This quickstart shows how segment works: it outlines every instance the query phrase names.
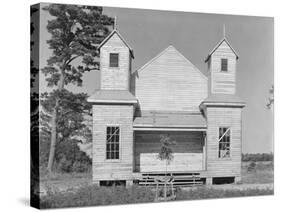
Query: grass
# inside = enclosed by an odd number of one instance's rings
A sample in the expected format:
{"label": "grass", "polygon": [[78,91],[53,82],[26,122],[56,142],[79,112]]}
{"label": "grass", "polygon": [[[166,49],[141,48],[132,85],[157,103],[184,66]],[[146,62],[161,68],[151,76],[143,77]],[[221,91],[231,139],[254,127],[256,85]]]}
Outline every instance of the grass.
{"label": "grass", "polygon": [[243,163],[242,170],[242,183],[245,184],[260,184],[273,183],[274,181],[273,163],[271,162],[257,162],[256,168],[254,171],[250,171],[250,173],[247,169],[249,163]]}
{"label": "grass", "polygon": [[[148,188],[138,186],[134,186],[127,188],[119,186],[120,187],[104,187],[88,186],[79,188],[75,193],[71,192],[61,193],[51,193],[41,198],[41,209],[50,208],[79,207],[88,206],[111,205],[123,204],[142,203],[154,202],[155,194],[153,190]],[[178,190],[176,193],[176,201],[183,200],[191,200],[206,199],[217,198],[240,197],[247,196],[270,195],[274,194],[272,189],[249,189],[241,191],[237,189],[229,190],[225,190],[203,187],[198,187],[198,188],[187,190]]]}
{"label": "grass", "polygon": [[183,190],[177,193],[177,196],[176,200],[189,200],[204,199],[223,198],[236,197],[251,196],[268,195],[272,195],[274,190],[270,189],[260,189],[256,188],[243,190],[236,189],[228,190],[218,189],[203,187],[199,187],[199,188],[188,190],[187,191]]}
{"label": "grass", "polygon": [[152,202],[154,199],[154,193],[152,190],[144,188],[145,187],[134,186],[127,188],[121,186],[117,187],[104,187],[90,186],[86,186],[78,189],[75,193],[71,192],[59,193],[61,192],[49,192],[46,196],[42,197],[40,202],[41,208],[54,208],[75,207],[105,205],[127,204],[132,203],[139,203]]}
{"label": "grass", "polygon": [[[101,187],[93,186],[91,180],[91,173],[63,174],[56,174],[51,177],[49,176],[42,176],[40,180],[40,184],[44,185],[46,194],[41,197],[41,208],[48,208],[79,207],[86,206],[109,205],[124,204],[137,203],[154,202],[155,192],[152,190],[144,187],[134,186],[128,188],[122,187]],[[234,186],[233,189],[226,189],[226,190],[216,187],[208,187],[203,186],[193,189],[177,189],[176,200],[191,200],[216,198],[239,197],[246,196],[269,195],[273,194],[273,189],[269,188],[248,188],[241,190]],[[258,162],[255,169],[252,171],[247,171],[248,163],[243,163],[242,174],[242,184],[268,184],[273,183],[273,163],[268,163]]]}

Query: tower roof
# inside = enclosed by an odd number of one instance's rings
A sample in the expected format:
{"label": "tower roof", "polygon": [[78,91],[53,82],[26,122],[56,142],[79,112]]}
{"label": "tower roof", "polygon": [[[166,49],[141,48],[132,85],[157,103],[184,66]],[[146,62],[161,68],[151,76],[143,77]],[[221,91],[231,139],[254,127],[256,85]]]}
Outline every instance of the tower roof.
{"label": "tower roof", "polygon": [[133,50],[125,40],[117,29],[115,29],[99,44],[98,49],[100,49],[115,33],[116,33],[126,46],[129,48],[130,52],[132,58],[134,58]]}
{"label": "tower roof", "polygon": [[93,95],[90,96],[87,100],[88,102],[93,103],[120,103],[137,104],[138,101],[135,96],[128,91],[126,90],[96,90]]}
{"label": "tower roof", "polygon": [[226,43],[230,48],[236,56],[236,60],[237,58],[238,60],[239,56],[237,53],[230,44],[226,38],[227,37],[223,37],[223,38],[210,52],[207,56],[205,60],[205,62],[207,62],[211,56],[223,42],[227,42]]}

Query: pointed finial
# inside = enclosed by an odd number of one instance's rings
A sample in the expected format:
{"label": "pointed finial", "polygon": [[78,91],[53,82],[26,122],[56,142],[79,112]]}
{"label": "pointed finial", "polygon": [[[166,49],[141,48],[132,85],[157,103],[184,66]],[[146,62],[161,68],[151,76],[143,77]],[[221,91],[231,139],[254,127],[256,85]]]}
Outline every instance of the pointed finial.
{"label": "pointed finial", "polygon": [[118,29],[117,28],[117,17],[115,15],[114,22],[114,30]]}
{"label": "pointed finial", "polygon": [[225,38],[225,24],[223,24],[223,38]]}

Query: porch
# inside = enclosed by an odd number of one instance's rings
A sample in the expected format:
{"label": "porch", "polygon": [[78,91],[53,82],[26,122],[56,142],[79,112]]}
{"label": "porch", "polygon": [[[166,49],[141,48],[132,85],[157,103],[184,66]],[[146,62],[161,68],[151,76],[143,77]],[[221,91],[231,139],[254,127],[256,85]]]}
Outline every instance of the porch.
{"label": "porch", "polygon": [[[197,174],[205,170],[206,158],[205,142],[206,126],[205,120],[200,113],[176,113],[168,112],[170,113],[156,112],[147,112],[138,117],[134,121],[134,157],[133,161],[134,167],[134,173],[162,175],[166,171],[171,174],[183,173],[190,174],[195,173]],[[160,150],[160,134],[168,134],[172,141],[176,141],[176,144],[172,146],[173,154],[173,160],[166,166],[166,162],[159,159],[158,154]]]}

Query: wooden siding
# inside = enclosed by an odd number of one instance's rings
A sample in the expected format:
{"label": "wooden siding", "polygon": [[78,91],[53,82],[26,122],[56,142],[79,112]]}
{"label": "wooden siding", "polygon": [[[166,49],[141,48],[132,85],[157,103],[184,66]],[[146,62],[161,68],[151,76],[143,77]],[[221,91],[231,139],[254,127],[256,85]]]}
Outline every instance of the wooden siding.
{"label": "wooden siding", "polygon": [[[129,49],[120,38],[116,33],[101,47],[100,52],[100,59],[101,81],[101,89],[108,89],[125,90],[129,90],[130,88],[130,66],[131,60],[130,51]],[[119,67],[109,67],[109,54],[112,53],[119,53]]]}
{"label": "wooden siding", "polygon": [[[102,180],[110,180],[131,179],[133,170],[133,131],[132,127],[133,117],[133,105],[93,105],[93,157],[92,161],[93,173],[93,181]],[[106,126],[120,126],[120,160],[106,160]]]}
{"label": "wooden siding", "polygon": [[[184,171],[201,171],[203,168],[203,154],[201,153],[174,153],[173,155],[173,159],[167,166],[167,171],[175,171],[179,172]],[[140,172],[164,172],[166,169],[166,161],[161,161],[158,157],[158,153],[141,153],[140,156]]]}
{"label": "wooden siding", "polygon": [[136,75],[136,96],[140,103],[141,110],[186,111],[199,111],[198,105],[207,97],[207,78],[189,61],[177,51],[174,47],[170,46],[145,66],[138,71]]}
{"label": "wooden siding", "polygon": [[[227,43],[224,41],[216,50],[212,55],[211,57],[210,68],[211,73],[210,75],[211,79],[209,80],[211,84],[210,88],[212,93],[231,94],[235,94],[236,90],[236,56]],[[228,70],[227,72],[221,71],[221,59],[224,58],[228,59]]]}
{"label": "wooden siding", "polygon": [[[141,155],[145,155],[149,157],[154,154],[157,154],[160,150],[160,139],[159,135],[164,133],[158,132],[141,131],[143,132],[135,132],[134,153],[134,159],[135,171],[140,171],[140,165]],[[203,132],[172,132],[170,131],[163,134],[168,133],[172,141],[176,141],[176,145],[172,147],[174,153],[181,153],[196,154],[202,155],[203,151],[203,147],[204,141]],[[185,155],[188,157],[183,160],[181,164],[177,164],[181,167],[185,165],[189,162],[189,156]],[[190,166],[192,165],[186,167],[185,171],[190,168],[193,168],[194,166],[198,167],[198,165]],[[151,170],[152,172],[155,168],[154,165],[158,163],[156,160],[153,166]],[[144,164],[145,167],[149,164]],[[192,155],[190,159],[192,161]],[[175,168],[178,169],[180,168]]]}
{"label": "wooden siding", "polygon": [[[209,176],[241,176],[241,108],[235,108],[227,107],[229,108],[213,107],[207,107],[207,118],[208,122],[207,137],[206,155],[207,159],[207,171]],[[231,138],[230,145],[230,158],[218,158],[219,144],[219,127],[230,127]]]}

